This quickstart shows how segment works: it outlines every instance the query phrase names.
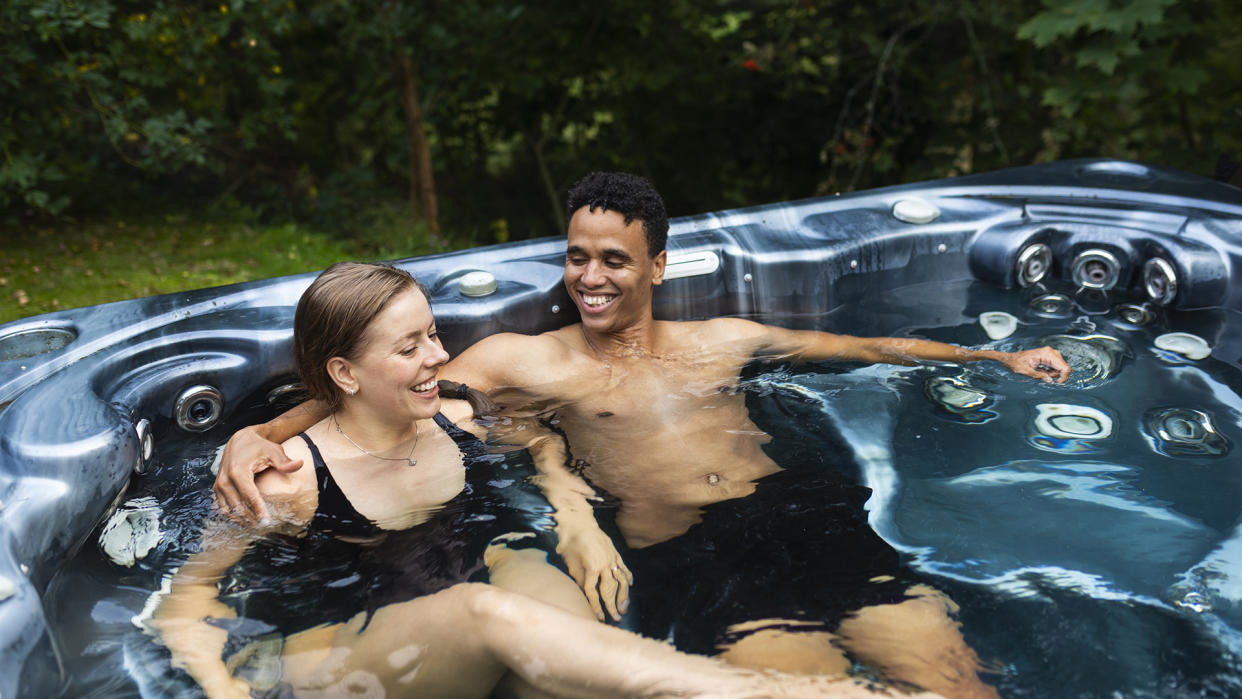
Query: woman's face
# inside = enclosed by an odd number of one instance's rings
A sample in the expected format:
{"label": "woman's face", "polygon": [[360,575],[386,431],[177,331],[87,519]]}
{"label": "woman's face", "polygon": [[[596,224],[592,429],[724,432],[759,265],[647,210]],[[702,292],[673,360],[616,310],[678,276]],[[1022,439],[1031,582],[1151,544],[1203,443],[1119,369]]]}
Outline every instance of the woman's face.
{"label": "woman's face", "polygon": [[380,415],[412,419],[422,419],[434,416],[440,410],[440,401],[436,385],[438,369],[450,359],[439,341],[434,319],[427,301],[421,291],[412,288],[397,295],[367,327],[362,352],[349,366],[358,392],[347,399],[366,403]]}

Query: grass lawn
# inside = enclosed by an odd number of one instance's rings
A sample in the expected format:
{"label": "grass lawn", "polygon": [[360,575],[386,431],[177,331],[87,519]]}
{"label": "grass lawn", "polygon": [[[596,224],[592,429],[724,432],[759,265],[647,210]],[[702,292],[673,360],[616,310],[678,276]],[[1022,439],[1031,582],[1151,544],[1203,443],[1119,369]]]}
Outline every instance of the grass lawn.
{"label": "grass lawn", "polygon": [[76,224],[62,223],[53,228],[31,230],[8,238],[0,248],[0,323],[57,310],[323,269],[335,261],[391,259],[453,248],[449,242],[429,237],[414,230],[398,231],[384,244],[376,244],[377,233],[368,241],[348,241],[295,224],[266,225],[236,222],[193,222],[180,217],[167,217],[158,221],[111,221]]}

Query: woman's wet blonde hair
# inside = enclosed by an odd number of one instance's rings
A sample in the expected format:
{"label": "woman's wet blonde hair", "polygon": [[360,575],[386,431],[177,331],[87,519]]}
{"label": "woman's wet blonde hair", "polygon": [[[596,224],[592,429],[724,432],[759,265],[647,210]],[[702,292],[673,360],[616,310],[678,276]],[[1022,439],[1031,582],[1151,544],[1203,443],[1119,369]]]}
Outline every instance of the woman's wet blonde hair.
{"label": "woman's wet blonde hair", "polygon": [[[325,269],[306,290],[299,300],[294,319],[294,357],[297,370],[310,398],[322,400],[333,413],[340,408],[345,394],[327,373],[327,363],[333,356],[355,361],[367,346],[367,329],[376,317],[400,294],[411,289],[418,289],[430,305],[430,293],[409,272],[385,263],[340,262]],[[485,394],[456,383],[441,380],[439,386],[445,397],[467,399],[478,417],[492,414],[495,408]]]}

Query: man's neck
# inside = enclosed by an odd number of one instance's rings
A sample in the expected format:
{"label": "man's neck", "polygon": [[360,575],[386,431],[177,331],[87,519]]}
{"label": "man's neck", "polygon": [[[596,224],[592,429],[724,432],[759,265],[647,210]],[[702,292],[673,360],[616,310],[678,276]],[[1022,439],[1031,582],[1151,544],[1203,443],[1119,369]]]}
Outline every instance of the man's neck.
{"label": "man's neck", "polygon": [[621,357],[650,356],[658,354],[657,324],[653,318],[649,316],[640,322],[632,324],[621,330],[600,332],[588,329],[585,325],[581,326],[584,339],[588,347],[599,356],[612,358]]}

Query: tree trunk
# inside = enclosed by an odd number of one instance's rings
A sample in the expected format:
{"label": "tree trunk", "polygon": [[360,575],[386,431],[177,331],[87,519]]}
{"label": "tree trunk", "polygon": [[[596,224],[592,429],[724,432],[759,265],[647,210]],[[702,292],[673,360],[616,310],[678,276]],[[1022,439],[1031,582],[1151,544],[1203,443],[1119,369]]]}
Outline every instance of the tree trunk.
{"label": "tree trunk", "polygon": [[410,173],[409,196],[411,207],[420,210],[433,232],[440,233],[438,218],[434,178],[429,147],[424,126],[422,109],[418,100],[416,80],[411,61],[408,55],[401,51],[398,56],[403,78],[403,97],[407,120],[408,136],[410,151]]}

